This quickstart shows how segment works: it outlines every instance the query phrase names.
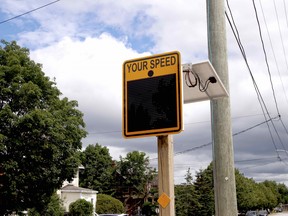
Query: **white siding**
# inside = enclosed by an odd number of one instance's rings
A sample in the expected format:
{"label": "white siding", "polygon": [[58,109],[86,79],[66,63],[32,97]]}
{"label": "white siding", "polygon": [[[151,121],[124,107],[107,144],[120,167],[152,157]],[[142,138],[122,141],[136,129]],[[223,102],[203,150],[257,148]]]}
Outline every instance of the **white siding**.
{"label": "white siding", "polygon": [[84,199],[89,202],[92,203],[93,207],[93,211],[95,212],[96,210],[97,194],[95,193],[76,192],[68,192],[62,191],[61,194],[61,198],[63,201],[63,205],[65,209],[66,212],[70,211],[69,210],[69,205],[73,202],[74,202],[79,199]]}
{"label": "white siding", "polygon": [[77,192],[73,193],[69,192],[70,193],[66,193],[62,191],[61,194],[61,198],[63,201],[63,205],[65,209],[66,212],[70,211],[69,210],[69,205],[73,202],[74,202],[79,199],[81,198],[81,194],[79,193],[75,193]]}

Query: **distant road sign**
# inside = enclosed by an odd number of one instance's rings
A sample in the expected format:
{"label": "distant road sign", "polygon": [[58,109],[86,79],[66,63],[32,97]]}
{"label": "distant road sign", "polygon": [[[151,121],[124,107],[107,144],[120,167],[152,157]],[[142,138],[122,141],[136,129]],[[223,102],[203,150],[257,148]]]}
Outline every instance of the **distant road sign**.
{"label": "distant road sign", "polygon": [[182,77],[180,57],[180,53],[175,51],[136,59],[128,60],[123,63],[123,136],[127,138],[132,137],[137,137],[168,134],[171,133],[179,133],[182,129],[183,122],[182,117]]}

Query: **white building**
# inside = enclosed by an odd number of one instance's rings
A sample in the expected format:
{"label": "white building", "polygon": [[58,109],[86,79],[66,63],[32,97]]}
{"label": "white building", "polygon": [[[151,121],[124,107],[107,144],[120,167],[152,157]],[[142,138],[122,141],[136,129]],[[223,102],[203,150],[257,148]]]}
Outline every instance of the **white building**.
{"label": "white building", "polygon": [[69,205],[79,199],[84,199],[92,204],[93,204],[93,212],[97,211],[96,210],[96,206],[97,196],[98,191],[96,191],[89,189],[75,186],[71,184],[69,184],[61,188],[61,196],[60,196],[63,202],[63,205],[65,209],[65,213],[69,211]]}
{"label": "white building", "polygon": [[65,209],[65,213],[69,211],[69,205],[79,199],[84,199],[89,202],[93,205],[93,212],[96,212],[96,208],[97,196],[98,191],[93,190],[85,188],[79,187],[79,169],[83,169],[83,167],[79,167],[75,176],[71,182],[66,181],[63,183],[63,187],[59,190],[57,192],[63,202],[63,205]]}

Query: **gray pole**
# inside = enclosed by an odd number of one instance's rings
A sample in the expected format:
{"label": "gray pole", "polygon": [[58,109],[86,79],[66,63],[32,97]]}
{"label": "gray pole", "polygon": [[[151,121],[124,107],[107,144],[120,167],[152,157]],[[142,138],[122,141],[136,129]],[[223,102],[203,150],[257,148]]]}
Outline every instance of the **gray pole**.
{"label": "gray pole", "polygon": [[[237,204],[235,180],[234,159],[234,155],[232,135],[230,105],[230,97],[220,99],[211,101],[211,114],[213,145],[213,167],[214,185],[215,207],[215,216],[237,216]],[[225,17],[225,11],[224,0],[207,0],[208,41],[209,58],[224,85],[229,93],[229,81],[228,72],[226,34]]]}

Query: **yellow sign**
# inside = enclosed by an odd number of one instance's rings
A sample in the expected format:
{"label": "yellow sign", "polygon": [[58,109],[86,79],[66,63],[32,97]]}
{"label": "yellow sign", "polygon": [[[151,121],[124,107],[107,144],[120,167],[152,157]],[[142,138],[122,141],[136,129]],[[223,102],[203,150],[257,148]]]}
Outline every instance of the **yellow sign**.
{"label": "yellow sign", "polygon": [[166,208],[168,204],[169,204],[171,199],[169,197],[166,193],[162,193],[162,195],[158,198],[157,202],[161,205],[162,208]]}
{"label": "yellow sign", "polygon": [[158,55],[127,61],[124,64],[124,69],[126,77],[126,81],[142,79],[148,78],[149,76],[149,71],[153,71],[153,75],[151,74],[153,76],[157,76],[166,75],[171,73],[175,73],[178,69],[179,65],[178,61],[179,57],[179,53],[174,53],[158,56]]}
{"label": "yellow sign", "polygon": [[168,134],[171,133],[179,133],[182,129],[182,81],[180,53],[175,51],[136,59],[128,60],[123,63],[123,136],[127,138],[132,137],[136,137]]}

